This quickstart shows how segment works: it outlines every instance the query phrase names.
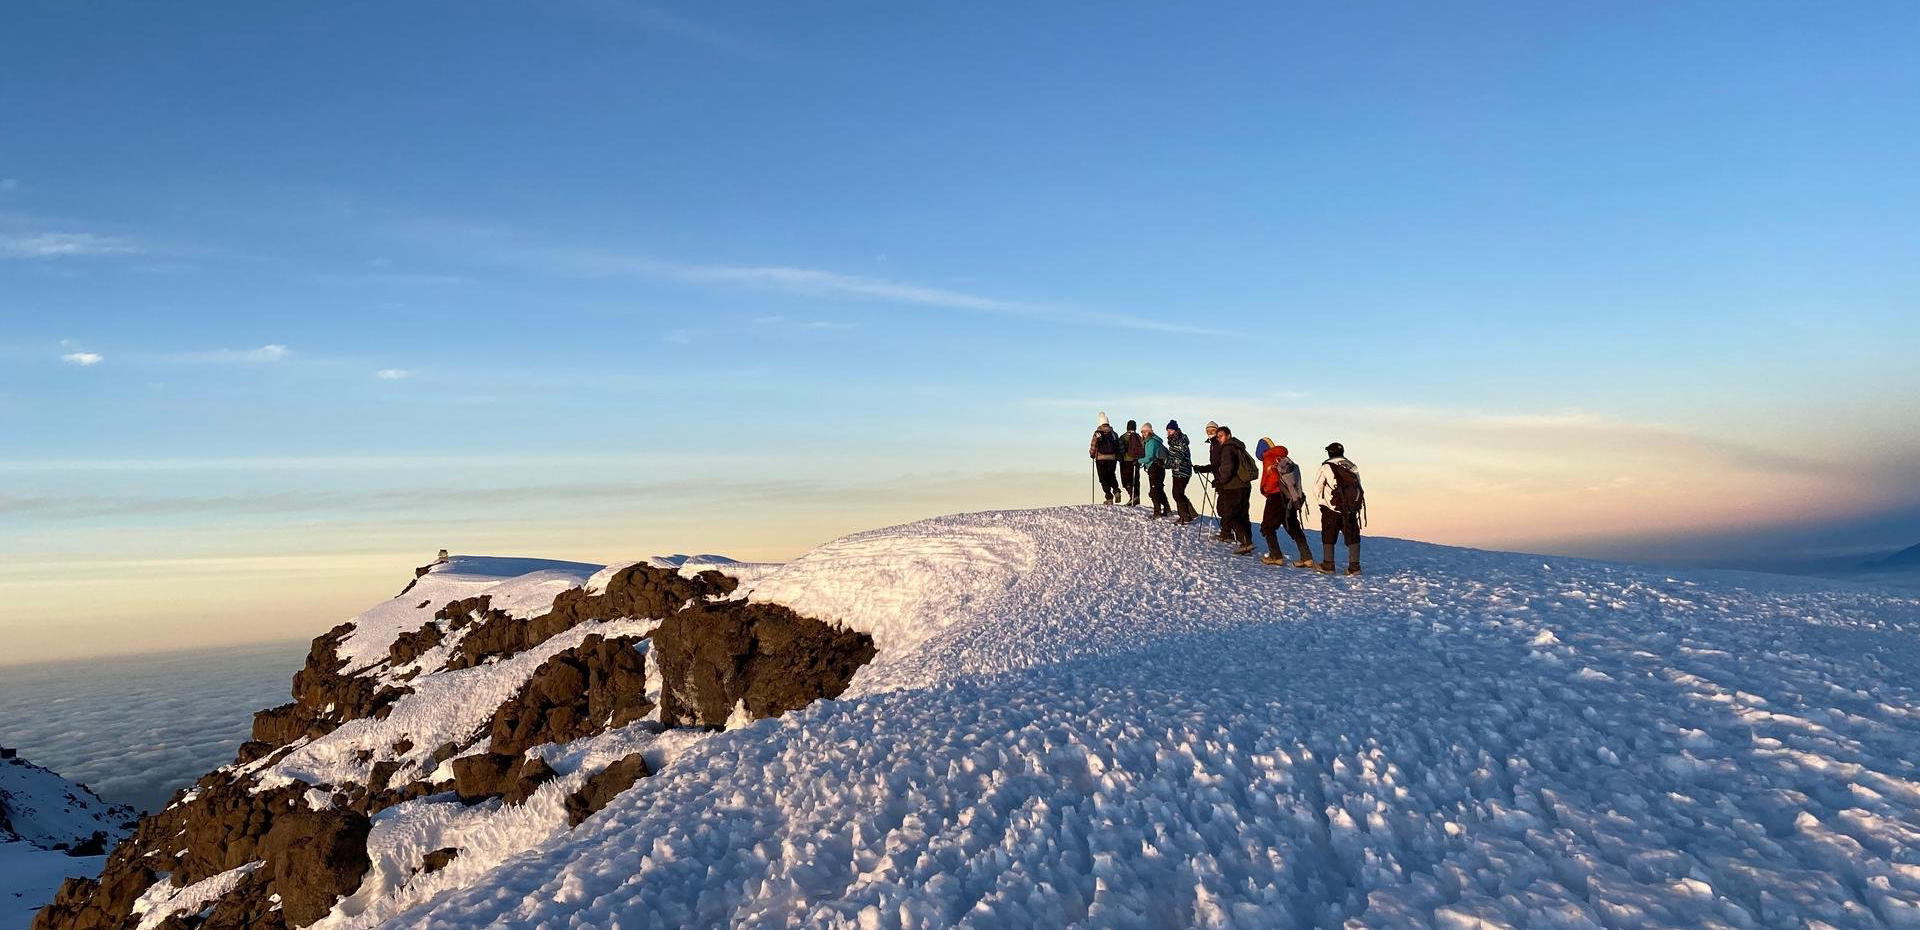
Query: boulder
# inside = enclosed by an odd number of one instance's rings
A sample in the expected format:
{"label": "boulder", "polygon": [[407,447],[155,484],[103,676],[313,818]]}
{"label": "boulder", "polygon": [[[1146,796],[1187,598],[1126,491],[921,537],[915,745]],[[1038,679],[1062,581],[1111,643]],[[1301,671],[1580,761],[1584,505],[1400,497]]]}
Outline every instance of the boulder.
{"label": "boulder", "polygon": [[564,801],[570,826],[577,826],[602,809],[616,796],[653,773],[640,753],[632,753],[618,760],[590,778]]}
{"label": "boulder", "polygon": [[775,716],[842,693],[857,670],[876,654],[871,636],[861,632],[839,629],[779,605],[734,601],[693,605],[664,621],[653,635],[653,650],[662,674],[662,721],[670,726],[722,727],[742,702],[751,718]]}
{"label": "boulder", "polygon": [[324,810],[296,809],[279,815],[260,847],[272,892],[278,895],[288,926],[303,927],[326,915],[339,898],[356,891],[371,864],[365,845],[371,826],[369,818],[355,811],[334,809]]}
{"label": "boulder", "polygon": [[562,743],[629,724],[648,715],[655,706],[648,698],[644,654],[635,648],[639,640],[631,637],[609,639],[596,635],[586,637],[578,646],[555,655],[538,667],[520,691],[496,710],[490,725],[490,752],[515,755],[547,742]]}

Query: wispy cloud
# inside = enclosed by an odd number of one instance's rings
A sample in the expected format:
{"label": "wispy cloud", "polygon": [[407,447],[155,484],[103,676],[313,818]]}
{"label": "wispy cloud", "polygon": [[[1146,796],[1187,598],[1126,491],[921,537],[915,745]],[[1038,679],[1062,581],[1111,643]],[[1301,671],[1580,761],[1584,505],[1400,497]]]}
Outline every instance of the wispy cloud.
{"label": "wispy cloud", "polygon": [[71,352],[61,356],[61,360],[70,364],[82,367],[96,365],[104,360],[104,356],[100,354],[91,352]]}
{"label": "wispy cloud", "polygon": [[287,346],[275,343],[244,350],[221,349],[208,351],[176,353],[163,357],[167,361],[185,364],[267,364],[283,361],[292,354]]}
{"label": "wispy cloud", "polygon": [[377,370],[374,374],[375,378],[383,380],[399,380],[407,378],[411,375],[411,371],[405,369],[393,368],[389,368]]}
{"label": "wispy cloud", "polygon": [[133,241],[120,237],[83,232],[47,231],[34,233],[0,235],[0,257],[23,259],[41,259],[139,254],[145,250]]}
{"label": "wispy cloud", "polygon": [[738,58],[763,60],[769,57],[765,49],[740,37],[655,5],[627,0],[573,0],[556,8],[570,8],[600,21],[685,41]]}
{"label": "wispy cloud", "polygon": [[591,276],[629,275],[782,292],[814,297],[853,299],[1023,318],[1065,324],[1099,326],[1188,335],[1222,335],[1221,331],[1177,322],[1058,305],[1008,299],[891,279],[788,266],[742,265],[680,262],[594,250],[544,249],[538,254],[562,271]]}

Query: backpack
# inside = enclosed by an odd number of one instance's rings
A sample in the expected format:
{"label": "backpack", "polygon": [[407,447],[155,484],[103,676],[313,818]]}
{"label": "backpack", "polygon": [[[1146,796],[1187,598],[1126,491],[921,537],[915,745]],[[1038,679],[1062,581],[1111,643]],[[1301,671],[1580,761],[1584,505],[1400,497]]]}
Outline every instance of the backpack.
{"label": "backpack", "polygon": [[1123,437],[1125,445],[1124,457],[1130,460],[1137,460],[1144,455],[1143,441],[1138,433],[1129,432]]}
{"label": "backpack", "polygon": [[1340,461],[1328,460],[1327,464],[1331,467],[1335,478],[1335,486],[1332,496],[1332,501],[1335,509],[1346,514],[1358,514],[1365,506],[1364,492],[1359,477],[1351,465]]}
{"label": "backpack", "polygon": [[1260,478],[1260,469],[1251,456],[1243,447],[1235,447],[1238,458],[1235,474],[1236,478],[1250,487]]}
{"label": "backpack", "polygon": [[1095,448],[1098,453],[1104,455],[1119,455],[1121,450],[1118,436],[1110,430],[1096,433],[1094,441]]}

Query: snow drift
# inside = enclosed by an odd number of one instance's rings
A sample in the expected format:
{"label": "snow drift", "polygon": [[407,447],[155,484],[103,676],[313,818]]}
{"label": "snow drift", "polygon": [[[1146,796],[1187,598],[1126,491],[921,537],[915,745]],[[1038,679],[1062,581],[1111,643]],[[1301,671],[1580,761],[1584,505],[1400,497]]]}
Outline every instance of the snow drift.
{"label": "snow drift", "polygon": [[[511,566],[457,559],[315,648],[325,673],[370,682],[345,688],[373,709],[349,721],[323,703],[299,713],[300,735],[222,772],[223,782],[312,811],[368,811],[365,829],[339,850],[357,874],[298,923],[267,903],[254,916],[321,927],[657,927],[1892,926],[1920,924],[1920,599],[1884,589],[1740,573],[1670,573],[1601,563],[1370,540],[1369,576],[1335,579],[1231,556],[1200,527],[1174,527],[1123,509],[1070,508],[952,516],[845,538],[779,567],[683,559],[610,566]],[[632,664],[590,637],[643,655],[646,717],[568,713],[563,739],[486,760],[491,722],[555,659]],[[220,919],[220,900],[273,868],[251,858],[183,885],[160,867],[140,893],[142,927]],[[740,695],[726,730],[664,726],[662,690],[698,685]],[[766,681],[809,676],[819,701],[750,712]],[[490,623],[539,630],[464,665],[462,645]],[[726,628],[662,663],[661,620],[694,630]],[[649,592],[697,582],[676,605],[634,595],[639,570]],[[497,779],[463,804],[456,766]],[[839,634],[870,641],[870,661],[827,645]],[[697,658],[701,671],[662,680],[658,668]],[[712,714],[714,691],[679,698]],[[828,651],[811,658],[781,649],[799,641]],[[68,916],[99,889],[73,888]],[[631,686],[608,699],[637,709]]]}

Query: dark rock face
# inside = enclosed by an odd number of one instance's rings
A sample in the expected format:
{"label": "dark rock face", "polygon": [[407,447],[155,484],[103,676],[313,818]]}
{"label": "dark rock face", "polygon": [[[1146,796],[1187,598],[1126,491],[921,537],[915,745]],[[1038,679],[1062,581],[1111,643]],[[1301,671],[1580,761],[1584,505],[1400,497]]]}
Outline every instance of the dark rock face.
{"label": "dark rock face", "polygon": [[287,924],[296,928],[317,921],[331,910],[337,899],[356,890],[371,864],[365,845],[372,824],[366,816],[352,811],[295,809],[277,818],[260,846],[271,889],[279,896]]}
{"label": "dark rock face", "polygon": [[683,578],[671,569],[657,568],[643,563],[631,566],[611,576],[604,592],[589,595],[584,588],[571,589],[559,595],[548,613],[530,620],[518,620],[496,612],[464,637],[447,666],[450,670],[477,666],[492,658],[515,654],[588,620],[665,617],[690,601],[731,594],[738,582],[715,571],[701,572],[696,578]]}
{"label": "dark rock face", "polygon": [[697,604],[664,621],[653,635],[653,647],[663,675],[662,720],[669,726],[723,726],[741,701],[753,718],[773,716],[803,707],[817,699],[836,697],[844,691],[856,670],[876,655],[872,640],[866,633],[836,629],[821,621],[800,615],[780,605],[735,602]]}
{"label": "dark rock face", "polygon": [[596,634],[586,637],[579,646],[554,655],[536,670],[520,693],[497,709],[490,726],[491,752],[516,755],[545,742],[565,742],[626,725],[649,714],[655,706],[646,696],[645,655],[636,648],[639,638],[625,637],[610,640]]}
{"label": "dark rock face", "polygon": [[455,759],[452,764],[455,778],[454,789],[463,803],[473,805],[499,796],[509,805],[523,803],[539,786],[557,775],[544,759],[488,752]]}
{"label": "dark rock face", "polygon": [[458,857],[460,850],[454,847],[444,847],[428,853],[424,856],[420,871],[426,873],[432,873],[442,870]]}
{"label": "dark rock face", "polygon": [[349,720],[371,717],[383,717],[392,704],[411,690],[382,685],[371,678],[345,674],[346,660],[338,657],[335,649],[353,631],[353,624],[344,622],[313,642],[305,667],[294,675],[292,693],[296,701],[255,714],[251,743],[242,747],[241,758],[260,758],[273,748],[287,745],[303,737],[317,737],[332,731]]}
{"label": "dark rock face", "polygon": [[613,798],[653,772],[640,753],[627,755],[591,777],[565,801],[570,826],[577,826],[610,803]]}

